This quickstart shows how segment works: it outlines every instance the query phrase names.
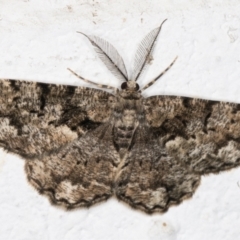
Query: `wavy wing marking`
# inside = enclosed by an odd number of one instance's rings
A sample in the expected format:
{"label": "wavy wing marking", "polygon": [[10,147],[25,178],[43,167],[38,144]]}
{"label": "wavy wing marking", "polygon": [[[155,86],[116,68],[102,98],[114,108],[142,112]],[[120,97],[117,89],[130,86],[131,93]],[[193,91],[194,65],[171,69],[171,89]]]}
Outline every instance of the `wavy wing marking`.
{"label": "wavy wing marking", "polygon": [[217,173],[240,166],[240,104],[172,96],[154,96],[144,100],[145,111],[148,124],[139,126],[135,134],[133,146],[126,161],[128,163],[121,171],[118,178],[116,194],[119,199],[125,201],[134,208],[140,209],[148,213],[163,212],[167,211],[170,206],[179,204],[184,200],[191,197],[199,186],[202,175],[213,173]]}
{"label": "wavy wing marking", "polygon": [[50,153],[66,145],[85,134],[87,132],[96,128],[108,119],[111,113],[108,103],[108,100],[111,94],[99,90],[80,87],[49,84],[12,80],[2,80],[0,82],[0,146],[25,158],[30,158],[44,154]]}

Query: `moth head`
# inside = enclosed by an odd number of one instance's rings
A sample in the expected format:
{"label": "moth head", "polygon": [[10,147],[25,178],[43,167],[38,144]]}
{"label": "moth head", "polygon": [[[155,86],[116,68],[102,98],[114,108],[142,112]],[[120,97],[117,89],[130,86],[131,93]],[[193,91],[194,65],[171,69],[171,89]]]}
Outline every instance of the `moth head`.
{"label": "moth head", "polygon": [[123,82],[121,86],[121,89],[125,91],[132,92],[136,92],[139,90],[139,86],[138,83],[134,82],[136,81],[130,80],[129,81]]}

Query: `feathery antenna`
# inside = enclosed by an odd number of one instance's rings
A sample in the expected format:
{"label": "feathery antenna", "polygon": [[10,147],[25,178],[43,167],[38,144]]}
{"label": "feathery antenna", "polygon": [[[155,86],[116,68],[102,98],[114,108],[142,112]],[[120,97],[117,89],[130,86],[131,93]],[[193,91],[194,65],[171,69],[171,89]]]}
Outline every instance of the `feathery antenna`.
{"label": "feathery antenna", "polygon": [[142,73],[144,68],[149,61],[151,54],[153,51],[156,40],[161,30],[161,28],[163,24],[167,19],[165,19],[161,24],[159,27],[154,29],[145,36],[140,43],[140,44],[136,52],[134,62],[134,69],[132,79],[133,80],[137,81]]}
{"label": "feathery antenna", "polygon": [[94,47],[94,49],[98,55],[99,57],[112,74],[122,81],[128,81],[128,76],[126,68],[123,59],[113,45],[101,38],[96,36],[89,36],[81,32],[77,32],[88,38],[91,43]]}

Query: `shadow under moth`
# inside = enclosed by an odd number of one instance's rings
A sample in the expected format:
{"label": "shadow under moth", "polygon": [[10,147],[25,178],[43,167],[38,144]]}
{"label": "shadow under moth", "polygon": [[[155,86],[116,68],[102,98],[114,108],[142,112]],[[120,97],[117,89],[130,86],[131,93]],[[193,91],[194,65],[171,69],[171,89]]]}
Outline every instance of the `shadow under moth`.
{"label": "shadow under moth", "polygon": [[133,73],[129,76],[122,58],[114,47],[108,42],[100,37],[84,35],[90,41],[100,58],[109,70],[122,82],[119,89],[104,85],[99,85],[80,76],[69,69],[73,73],[81,79],[96,85],[103,89],[110,89],[112,93],[93,88],[39,83],[5,79],[0,79],[0,146],[10,152],[18,155],[25,159],[25,169],[28,181],[42,194],[47,195],[52,203],[70,209],[81,207],[89,207],[94,204],[106,200],[112,196],[127,203],[132,207],[150,213],[167,211],[171,205],[177,204],[192,196],[199,184],[202,175],[218,172],[240,166],[240,104],[215,101],[175,96],[152,96],[145,99],[140,93],[148,88],[168,70],[174,63],[176,58],[168,67],[145,86],[139,86],[137,82],[151,58],[155,44],[163,23],[158,28],[154,29],[145,36],[140,43],[135,55]]}

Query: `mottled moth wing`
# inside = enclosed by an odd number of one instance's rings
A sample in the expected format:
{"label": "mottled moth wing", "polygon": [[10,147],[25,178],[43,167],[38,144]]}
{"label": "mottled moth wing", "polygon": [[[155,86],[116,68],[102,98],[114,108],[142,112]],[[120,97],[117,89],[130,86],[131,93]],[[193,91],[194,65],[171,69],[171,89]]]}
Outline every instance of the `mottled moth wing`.
{"label": "mottled moth wing", "polygon": [[[154,29],[142,40],[135,56],[133,77],[129,79],[123,60],[116,49],[105,40],[98,37],[84,35],[90,40],[100,58],[110,71],[124,81],[119,89],[105,85],[99,87],[116,91],[112,94],[102,91],[88,88],[28,82],[12,80],[0,80],[0,146],[11,152],[19,155],[26,159],[25,168],[29,182],[40,192],[48,196],[52,203],[69,209],[83,206],[88,207],[97,202],[105,200],[113,195],[135,208],[140,209],[148,213],[165,212],[172,204],[177,204],[192,196],[199,184],[202,175],[227,170],[240,165],[240,104],[222,102],[172,96],[154,96],[145,99],[140,93],[152,85],[172,67],[176,59],[163,71],[140,90],[137,81],[150,59],[163,23],[159,27]],[[96,85],[96,83],[86,79],[69,69],[75,75],[84,81]]]}
{"label": "mottled moth wing", "polygon": [[88,207],[97,202],[105,200],[112,196],[113,192],[113,183],[115,172],[115,167],[118,163],[119,157],[112,143],[112,125],[107,123],[106,123],[91,131],[90,131],[80,138],[76,140],[60,150],[49,155],[43,155],[36,158],[26,164],[26,170],[29,180],[40,192],[49,196],[52,203],[62,206],[68,209],[79,207]]}
{"label": "mottled moth wing", "polygon": [[119,187],[117,193],[118,198],[128,203],[135,208],[139,208],[149,213],[166,211],[172,204],[179,204],[183,200],[192,196],[200,182],[201,175],[227,170],[240,165],[240,105],[238,104],[171,96],[155,96],[143,100],[148,128],[147,126],[138,129],[134,140],[134,144],[128,157],[128,168],[123,170],[118,180]]}
{"label": "mottled moth wing", "polygon": [[[113,173],[110,169],[109,161],[113,159],[104,153],[112,150],[109,143],[109,149],[105,150],[98,138],[105,139],[107,135],[103,136],[100,134],[85,134],[94,131],[97,127],[106,128],[105,123],[109,118],[111,112],[109,106],[112,95],[103,91],[81,87],[58,85],[11,80],[0,80],[0,146],[12,153],[15,153],[27,159],[25,167],[29,181],[42,193],[49,195],[54,203],[63,205],[70,208],[85,201],[85,205],[89,205],[90,198],[95,202],[104,197],[96,196],[100,190],[100,195],[109,194],[109,190],[102,189],[98,182],[99,178],[109,186],[113,184],[104,179]],[[95,196],[90,192],[93,187],[100,189],[95,192]],[[74,195],[74,191],[79,187],[83,190],[78,190],[79,195]],[[85,197],[84,192],[90,189],[89,195]],[[83,181],[81,187],[76,183]],[[99,167],[100,173],[95,169]],[[96,162],[96,167],[91,165]],[[71,189],[71,184],[75,185]]]}
{"label": "mottled moth wing", "polygon": [[7,150],[28,158],[48,153],[53,151],[81,136],[87,131],[95,128],[109,118],[110,110],[109,112],[108,100],[111,95],[105,92],[98,90],[79,87],[29,82],[12,80],[0,80],[0,145]]}

